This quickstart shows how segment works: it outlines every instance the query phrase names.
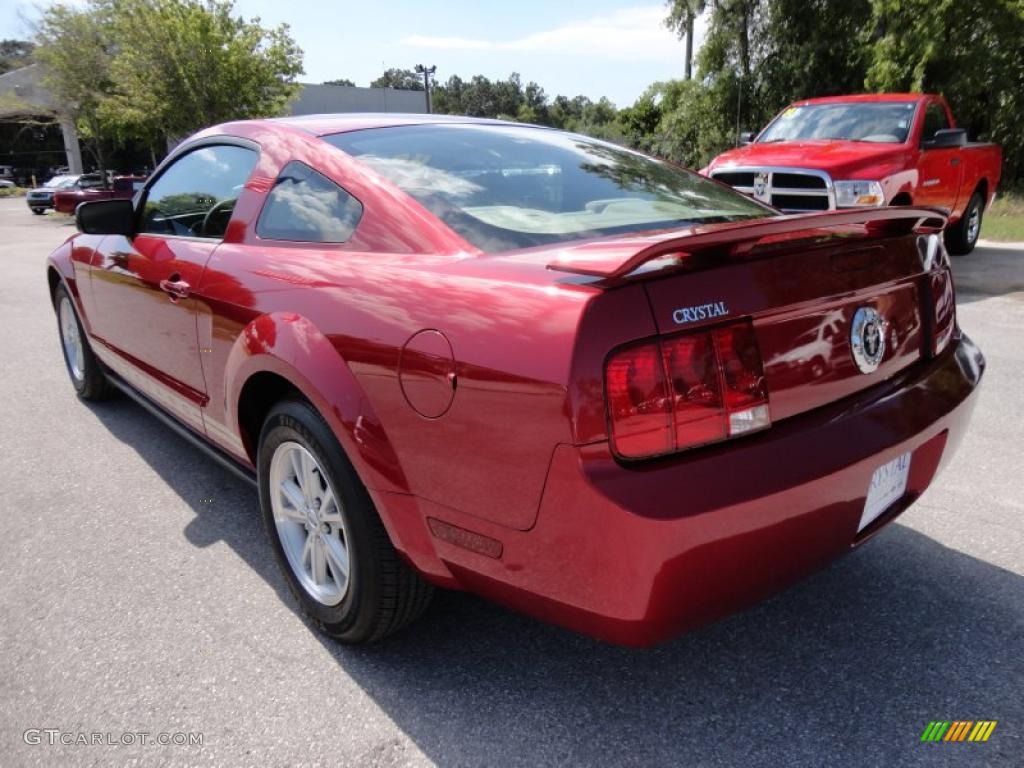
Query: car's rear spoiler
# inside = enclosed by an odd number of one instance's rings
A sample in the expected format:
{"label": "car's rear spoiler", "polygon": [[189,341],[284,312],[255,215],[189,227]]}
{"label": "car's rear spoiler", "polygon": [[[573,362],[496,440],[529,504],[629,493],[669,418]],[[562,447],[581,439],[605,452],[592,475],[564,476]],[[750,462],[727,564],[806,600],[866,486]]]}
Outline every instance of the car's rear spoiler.
{"label": "car's rear spoiler", "polygon": [[730,256],[741,255],[773,241],[797,240],[802,238],[778,236],[806,233],[808,238],[842,234],[836,228],[846,228],[844,234],[850,234],[850,229],[860,226],[865,236],[895,236],[913,232],[928,233],[940,232],[947,223],[947,213],[943,210],[920,207],[890,207],[886,208],[847,210],[763,218],[728,224],[696,227],[681,235],[673,232],[634,238],[616,238],[585,243],[561,250],[547,266],[553,270],[614,280],[625,278],[648,262],[667,256],[683,257],[700,253],[715,252]]}

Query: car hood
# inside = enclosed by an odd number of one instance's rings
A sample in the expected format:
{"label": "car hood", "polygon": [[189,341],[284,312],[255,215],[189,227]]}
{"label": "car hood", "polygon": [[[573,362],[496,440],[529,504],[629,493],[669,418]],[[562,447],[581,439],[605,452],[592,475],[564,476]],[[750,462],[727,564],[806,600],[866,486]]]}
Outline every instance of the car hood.
{"label": "car hood", "polygon": [[834,178],[865,178],[878,176],[880,168],[891,164],[898,164],[908,151],[906,145],[883,144],[868,142],[840,141],[794,141],[777,143],[753,144],[728,151],[716,157],[708,167],[708,172],[732,166],[747,166],[760,167],[771,166],[811,168],[826,171]]}

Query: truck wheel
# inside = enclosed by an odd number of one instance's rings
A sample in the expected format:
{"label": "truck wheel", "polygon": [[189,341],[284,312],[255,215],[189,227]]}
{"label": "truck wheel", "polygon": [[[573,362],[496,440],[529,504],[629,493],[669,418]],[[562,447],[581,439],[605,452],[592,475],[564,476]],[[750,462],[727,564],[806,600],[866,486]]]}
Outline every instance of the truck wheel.
{"label": "truck wheel", "polygon": [[41,215],[45,214],[46,209],[42,208],[34,207],[31,208],[32,213],[37,215]]}
{"label": "truck wheel", "polygon": [[976,190],[971,198],[963,215],[956,225],[947,228],[945,235],[946,246],[951,254],[958,255],[966,255],[973,250],[979,237],[982,223],[984,202],[980,193]]}
{"label": "truck wheel", "polygon": [[59,285],[54,294],[54,306],[57,316],[62,349],[69,376],[78,396],[84,400],[93,401],[106,399],[116,392],[108,380],[99,362],[92,351],[85,333],[77,317],[73,302],[64,285]]}
{"label": "truck wheel", "polygon": [[262,516],[276,558],[289,587],[304,610],[325,633],[348,643],[373,642],[401,629],[425,611],[433,590],[402,560],[394,548],[366,490],[328,426],[312,406],[303,400],[291,399],[277,404],[266,417],[261,431],[257,460],[259,496]]}

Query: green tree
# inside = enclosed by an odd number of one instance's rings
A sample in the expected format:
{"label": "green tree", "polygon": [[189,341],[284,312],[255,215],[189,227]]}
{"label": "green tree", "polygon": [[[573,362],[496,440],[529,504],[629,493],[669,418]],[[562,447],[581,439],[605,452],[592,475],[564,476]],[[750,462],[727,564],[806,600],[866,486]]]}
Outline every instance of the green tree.
{"label": "green tree", "polygon": [[434,112],[442,114],[467,114],[463,104],[463,98],[466,87],[465,82],[457,75],[452,75],[445,83],[435,85],[432,92],[432,103]]}
{"label": "green tree", "polygon": [[711,14],[707,35],[699,57],[702,70],[717,70],[726,68],[736,71],[746,80],[750,77],[753,64],[753,48],[766,5],[766,0],[710,0]]}
{"label": "green tree", "polygon": [[34,43],[30,41],[11,39],[0,40],[0,74],[23,67],[31,63],[32,54],[35,47]]}
{"label": "green tree", "polygon": [[331,85],[342,86],[355,87],[355,82],[347,78],[340,78],[338,79],[330,80],[322,82],[325,85]]}
{"label": "green tree", "polygon": [[294,79],[302,72],[302,53],[290,35],[288,26],[284,24],[270,30],[261,26],[258,19],[247,21],[234,13],[233,0],[92,0],[92,8],[108,18],[119,45],[110,70],[115,86],[111,89],[110,112],[120,114],[125,123],[139,127],[155,128],[171,139],[178,139],[204,126],[231,120],[281,115],[300,88]]}
{"label": "green tree", "polygon": [[661,106],[655,100],[654,96],[649,89],[630,107],[626,107],[619,112],[618,118],[627,139],[632,146],[642,147],[648,144],[647,138],[655,135],[661,122],[662,116]]}
{"label": "green tree", "polygon": [[1002,144],[1004,153],[1004,177],[1015,181],[1024,176],[1024,133],[1019,119],[1024,110],[1024,2],[1016,0],[872,0],[872,27],[875,33],[870,49],[871,61],[866,84],[873,90],[938,92],[949,100],[960,125],[967,128],[972,138],[983,137]]}
{"label": "green tree", "polygon": [[379,77],[370,83],[370,87],[375,88],[389,88],[401,90],[424,91],[423,78],[414,71],[410,70],[395,68],[389,68]]}
{"label": "green tree", "polygon": [[675,31],[680,38],[685,40],[684,67],[684,76],[688,81],[692,76],[694,29],[697,18],[706,10],[708,0],[668,0],[669,14],[665,21],[666,26]]}
{"label": "green tree", "polygon": [[[699,80],[692,88],[684,88],[677,82],[658,84],[650,95],[662,116],[654,136],[636,142],[689,165],[703,166],[716,154],[734,145],[739,131],[761,128],[780,108],[799,98],[863,91],[869,58],[864,21],[871,16],[870,0],[709,0],[705,3],[688,0],[672,0],[665,23],[682,36],[694,15],[705,7],[710,11],[704,45],[697,56]],[[635,119],[631,136],[636,135]]]}
{"label": "green tree", "polygon": [[91,9],[80,10],[72,6],[57,3],[44,10],[35,28],[36,46],[33,57],[44,67],[43,82],[60,105],[60,111],[74,121],[84,146],[92,156],[99,170],[105,173],[109,132],[113,131],[103,108],[103,102],[113,85],[112,65],[115,49],[110,27],[102,16]]}
{"label": "green tree", "polygon": [[870,47],[866,40],[872,28],[864,22],[871,16],[871,0],[772,0],[764,19],[764,26],[757,31],[758,56],[757,61],[756,93],[764,120],[795,99],[817,96],[848,94],[862,92],[870,58]]}

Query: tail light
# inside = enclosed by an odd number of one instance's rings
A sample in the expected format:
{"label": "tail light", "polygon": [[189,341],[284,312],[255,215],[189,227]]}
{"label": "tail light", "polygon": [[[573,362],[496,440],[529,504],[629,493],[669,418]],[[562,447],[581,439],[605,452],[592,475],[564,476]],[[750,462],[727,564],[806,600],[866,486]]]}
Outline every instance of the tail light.
{"label": "tail light", "polygon": [[940,237],[937,233],[919,237],[918,246],[927,280],[925,302],[929,305],[931,330],[930,337],[930,354],[935,357],[945,349],[953,335],[955,328],[955,294],[949,257]]}
{"label": "tail light", "polygon": [[607,362],[605,373],[612,448],[619,457],[630,459],[651,457],[719,441],[770,426],[767,391],[761,357],[751,323],[746,321],[725,326],[639,344],[616,351]]}

